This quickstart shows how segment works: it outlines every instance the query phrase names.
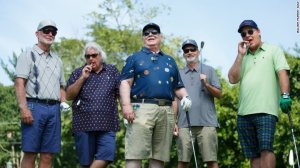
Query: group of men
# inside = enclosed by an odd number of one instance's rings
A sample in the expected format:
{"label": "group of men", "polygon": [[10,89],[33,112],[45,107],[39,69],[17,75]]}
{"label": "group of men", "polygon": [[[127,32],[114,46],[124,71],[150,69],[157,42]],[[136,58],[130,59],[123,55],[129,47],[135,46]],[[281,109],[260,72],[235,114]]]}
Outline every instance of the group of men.
{"label": "group of men", "polygon": [[[152,22],[143,27],[142,32],[143,46],[141,50],[129,55],[120,74],[115,66],[105,62],[106,54],[99,44],[89,41],[85,46],[84,51],[85,64],[75,69],[65,84],[62,60],[50,50],[58,30],[56,24],[50,20],[43,20],[38,26],[36,33],[38,43],[21,54],[18,58],[15,77],[16,96],[18,101],[22,125],[22,149],[24,153],[21,165],[25,168],[33,168],[38,153],[40,153],[39,167],[45,168],[50,167],[53,154],[60,151],[61,132],[60,111],[64,111],[70,108],[65,100],[72,100],[72,127],[78,159],[82,167],[100,168],[108,166],[114,159],[116,144],[115,139],[116,133],[120,128],[117,105],[119,99],[124,118],[127,122],[125,140],[125,159],[127,168],[142,168],[142,160],[149,159],[149,167],[156,168],[162,168],[170,158],[170,152],[173,136],[175,136],[178,152],[178,168],[188,168],[192,155],[191,135],[189,137],[189,128],[198,145],[203,161],[211,168],[218,168],[217,157],[218,145],[217,130],[219,126],[215,107],[214,98],[222,98],[221,84],[214,68],[200,61],[202,47],[199,47],[195,40],[189,39],[182,43],[183,57],[187,63],[183,69],[179,70],[173,57],[161,51],[162,34],[159,26]],[[291,105],[289,94],[288,65],[281,49],[261,41],[260,29],[253,20],[245,20],[240,25],[238,31],[242,35],[242,40],[238,46],[238,55],[229,73],[229,82],[234,84],[240,82],[240,100],[237,120],[239,139],[246,157],[250,159],[251,167],[275,167],[275,157],[273,151],[273,143],[279,105],[284,112],[289,112]],[[192,119],[187,123],[187,114]]]}

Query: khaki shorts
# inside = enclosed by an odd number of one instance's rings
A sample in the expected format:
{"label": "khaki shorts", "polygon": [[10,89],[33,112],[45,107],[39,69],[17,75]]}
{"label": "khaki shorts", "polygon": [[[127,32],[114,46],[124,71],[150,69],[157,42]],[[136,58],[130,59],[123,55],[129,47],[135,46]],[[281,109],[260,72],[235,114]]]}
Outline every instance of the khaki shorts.
{"label": "khaki shorts", "polygon": [[[202,127],[198,126],[200,127],[192,127],[192,130],[193,138],[197,137],[197,141],[200,153],[204,162],[213,161],[217,161],[218,141],[216,129],[215,127]],[[178,161],[186,162],[190,162],[193,153],[190,139],[189,130],[188,128],[182,128],[180,129],[179,130],[179,135],[176,141],[177,145],[178,153]]]}
{"label": "khaki shorts", "polygon": [[175,122],[174,112],[170,106],[159,106],[155,104],[149,104],[135,103],[141,106],[135,111],[136,117],[132,124],[128,124],[126,129],[125,142],[125,160],[132,159],[141,160],[150,158],[167,162],[170,160],[170,149],[172,144],[173,130]]}

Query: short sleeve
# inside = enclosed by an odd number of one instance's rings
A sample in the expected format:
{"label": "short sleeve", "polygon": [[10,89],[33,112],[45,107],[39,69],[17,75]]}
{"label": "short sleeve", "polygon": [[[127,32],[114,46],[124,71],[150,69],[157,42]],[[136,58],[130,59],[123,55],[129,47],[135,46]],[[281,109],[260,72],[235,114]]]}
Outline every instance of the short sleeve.
{"label": "short sleeve", "polygon": [[135,77],[134,76],[134,70],[135,72],[134,63],[134,56],[132,55],[130,56],[126,59],[125,64],[123,68],[121,73],[120,80],[125,80],[131,78]]}

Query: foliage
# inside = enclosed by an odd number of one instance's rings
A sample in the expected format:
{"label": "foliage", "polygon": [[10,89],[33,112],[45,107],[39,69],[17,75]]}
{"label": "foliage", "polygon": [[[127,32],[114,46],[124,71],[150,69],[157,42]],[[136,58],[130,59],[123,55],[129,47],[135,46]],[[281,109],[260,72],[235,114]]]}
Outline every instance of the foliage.
{"label": "foliage", "polygon": [[13,86],[6,86],[0,85],[0,98],[1,96],[0,103],[0,167],[6,163],[9,160],[13,161],[13,159],[18,159],[14,152],[12,151],[13,147],[15,151],[20,151],[20,141],[21,137],[20,128],[19,113],[15,97],[15,92]]}
{"label": "foliage", "polygon": [[[0,62],[1,66],[8,75],[11,80],[13,81],[14,75],[15,70],[14,72],[14,70],[10,69],[8,64],[4,64],[6,63],[3,61],[4,60],[0,58]],[[9,58],[9,63],[14,67],[16,67],[17,59],[17,55],[14,51],[13,54],[11,58]],[[23,51],[22,49],[21,51]]]}

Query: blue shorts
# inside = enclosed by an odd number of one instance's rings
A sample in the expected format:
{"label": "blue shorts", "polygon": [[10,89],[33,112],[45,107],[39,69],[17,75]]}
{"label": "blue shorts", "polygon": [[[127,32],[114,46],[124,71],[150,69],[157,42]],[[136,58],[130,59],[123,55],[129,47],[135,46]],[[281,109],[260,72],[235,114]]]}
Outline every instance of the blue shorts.
{"label": "blue shorts", "polygon": [[50,105],[28,101],[27,105],[31,112],[34,120],[32,125],[21,123],[22,139],[22,150],[25,152],[30,152],[39,153],[43,152],[48,153],[59,153],[61,148],[61,127],[60,110],[59,103],[54,105]]}
{"label": "blue shorts", "polygon": [[104,160],[110,162],[114,161],[116,143],[115,140],[115,132],[109,131],[110,132],[100,131],[93,131],[89,132],[82,132],[74,133],[76,149],[77,154],[81,166],[88,166],[92,164],[93,160]]}
{"label": "blue shorts", "polygon": [[277,117],[273,115],[260,113],[258,114],[249,115],[243,116],[238,116],[237,121],[237,125],[238,137],[244,153],[247,158],[253,158],[260,157],[260,152],[264,150],[273,151],[273,146],[275,130],[277,119]]}

